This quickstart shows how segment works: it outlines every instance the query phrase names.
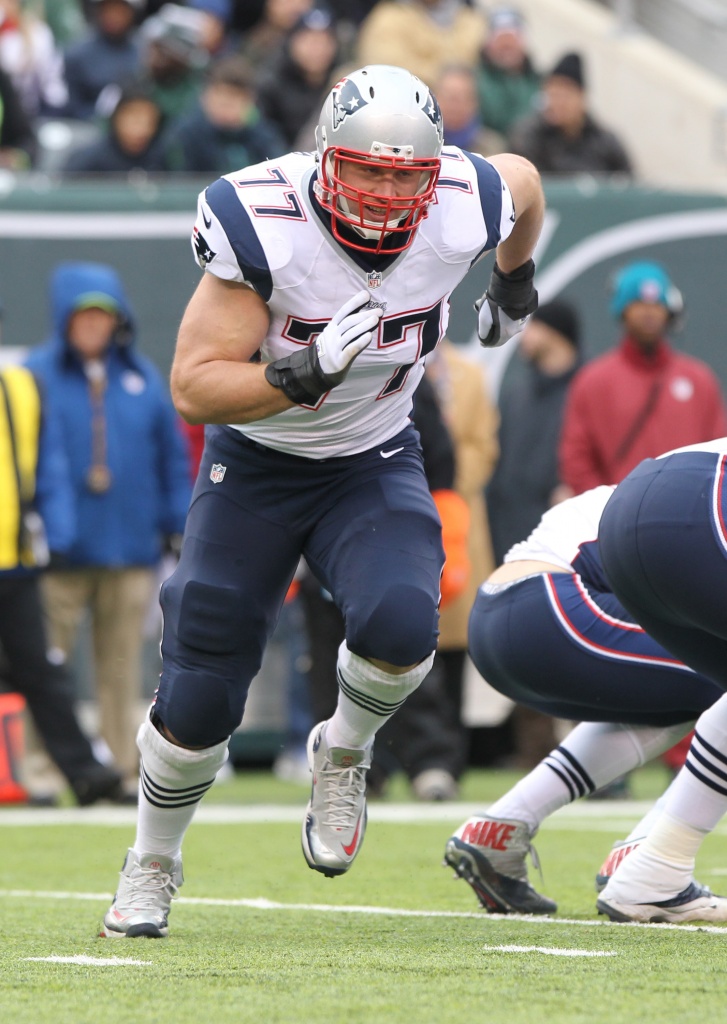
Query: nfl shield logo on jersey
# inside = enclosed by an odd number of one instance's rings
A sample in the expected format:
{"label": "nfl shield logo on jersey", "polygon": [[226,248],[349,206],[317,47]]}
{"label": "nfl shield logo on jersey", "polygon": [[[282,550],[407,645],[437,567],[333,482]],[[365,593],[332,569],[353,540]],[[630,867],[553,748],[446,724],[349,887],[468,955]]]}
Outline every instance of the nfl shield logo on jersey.
{"label": "nfl shield logo on jersey", "polygon": [[382,283],[382,277],[381,273],[375,271],[371,271],[368,275],[367,280],[369,288],[375,289],[379,287]]}
{"label": "nfl shield logo on jersey", "polygon": [[213,464],[210,471],[210,479],[215,484],[221,483],[225,475],[227,467],[221,464]]}

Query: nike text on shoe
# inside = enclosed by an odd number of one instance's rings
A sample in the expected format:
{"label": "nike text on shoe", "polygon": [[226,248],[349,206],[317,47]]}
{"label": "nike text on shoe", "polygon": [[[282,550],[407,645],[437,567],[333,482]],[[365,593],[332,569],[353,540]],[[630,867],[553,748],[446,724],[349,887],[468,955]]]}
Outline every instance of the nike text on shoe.
{"label": "nike text on shoe", "polygon": [[644,836],[633,840],[625,840],[615,842],[611,851],[597,873],[595,881],[596,892],[599,893],[603,891],[612,876],[625,857],[634,851],[643,841]]}
{"label": "nike text on shoe", "polygon": [[727,922],[727,899],[713,894],[709,888],[693,881],[689,886],[677,895],[667,900],[647,903],[626,903],[608,896],[607,888],[595,902],[599,913],[608,916],[611,920],[620,922],[667,923],[683,923],[695,921],[706,922]]}
{"label": "nike text on shoe", "polygon": [[328,747],[325,741],[325,721],[314,727],[309,736],[307,747],[308,762],[312,773],[312,789],[302,829],[302,849],[309,866],[330,878],[343,874],[350,868],[362,843],[366,825],[366,771],[370,766],[370,749],[362,750]]}
{"label": "nike text on shoe", "polygon": [[120,876],[118,889],[111,907],[105,916],[100,937],[137,937],[160,938],[168,935],[168,915],[172,898],[176,897],[183,882],[181,861],[155,854],[145,854],[139,857],[133,850],[129,850]]}
{"label": "nike text on shoe", "polygon": [[502,819],[472,818],[467,820],[446,843],[444,865],[452,867],[458,877],[468,882],[487,913],[551,914],[557,910],[557,904],[536,891],[529,882],[525,858],[529,853],[535,865],[539,867],[526,823]]}

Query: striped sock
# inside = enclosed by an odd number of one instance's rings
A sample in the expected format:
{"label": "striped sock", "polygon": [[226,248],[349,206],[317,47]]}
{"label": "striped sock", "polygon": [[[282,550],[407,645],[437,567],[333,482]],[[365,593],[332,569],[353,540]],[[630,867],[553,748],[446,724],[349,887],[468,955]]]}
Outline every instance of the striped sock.
{"label": "striped sock", "polygon": [[711,832],[727,810],[727,694],[700,716],[684,767],[673,784],[665,808],[670,814],[694,828],[704,832]]}
{"label": "striped sock", "polygon": [[350,652],[344,641],[339,648],[338,669],[339,694],[337,707],[326,728],[326,741],[329,746],[351,749],[364,749],[369,745],[378,729],[402,706],[406,699],[420,684],[431,669],[434,654],[406,673],[393,675],[377,668],[367,660]]}
{"label": "striped sock", "polygon": [[228,741],[200,750],[192,750],[170,743],[147,718],[138,731],[137,743],[141,756],[137,831],[133,849],[139,856],[152,853],[178,858],[183,838],[201,799],[213,783],[217,773],[228,757]]}
{"label": "striped sock", "polygon": [[691,723],[666,728],[628,727],[607,723],[581,723],[527,775],[489,809],[488,813],[493,816],[526,822],[533,832],[545,818],[561,807],[592,792],[671,746],[689,730]]}

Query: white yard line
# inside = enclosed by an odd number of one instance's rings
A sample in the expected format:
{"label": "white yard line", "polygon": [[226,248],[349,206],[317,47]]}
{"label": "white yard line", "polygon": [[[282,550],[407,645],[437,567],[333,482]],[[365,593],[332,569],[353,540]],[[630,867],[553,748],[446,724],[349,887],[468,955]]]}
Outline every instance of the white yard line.
{"label": "white yard line", "polygon": [[35,962],[42,962],[96,966],[140,966],[153,965],[154,961],[147,961],[125,958],[109,957],[111,958],[100,958],[83,955],[79,955],[67,957],[52,955],[45,957],[24,957],[22,961]]}
{"label": "white yard line", "polygon": [[[597,801],[592,803],[578,802],[562,808],[544,823],[542,828],[565,830],[608,831],[637,822],[653,804],[649,801]],[[137,812],[133,807],[98,806],[86,808],[43,809],[39,808],[0,808],[0,826],[75,825],[127,826],[136,822]],[[470,816],[486,814],[487,804],[462,802],[429,804],[413,803],[370,803],[368,809],[369,821],[393,824],[460,823]],[[257,805],[202,804],[195,814],[194,825],[215,824],[300,823],[306,804],[302,800],[300,805],[261,804]]]}
{"label": "white yard line", "polygon": [[487,946],[483,947],[483,952],[526,953],[536,952],[547,955],[566,957],[606,957],[619,955],[616,951],[598,951],[588,950],[566,949],[555,947],[522,946],[516,945],[501,945],[499,946]]}
{"label": "white yard line", "polygon": [[[481,912],[463,912],[409,909],[361,905],[338,905],[299,903],[283,903],[261,898],[236,899],[181,897],[176,901],[177,905],[235,907],[261,911],[276,911],[372,915],[381,916],[427,918],[479,919],[486,927],[492,922],[503,921],[516,925],[605,927],[671,930],[726,935],[727,929],[708,925],[672,924],[645,924],[634,922],[613,922],[609,920],[597,920],[554,918],[539,916],[485,914]],[[112,893],[94,893],[55,891],[14,890],[0,889],[0,898],[93,901],[109,902],[112,898]]]}

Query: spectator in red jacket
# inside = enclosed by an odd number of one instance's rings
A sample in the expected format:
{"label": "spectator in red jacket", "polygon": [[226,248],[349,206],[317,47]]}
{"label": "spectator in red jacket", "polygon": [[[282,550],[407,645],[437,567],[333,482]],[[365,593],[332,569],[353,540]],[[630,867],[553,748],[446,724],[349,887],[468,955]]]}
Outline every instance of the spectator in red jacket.
{"label": "spectator in red jacket", "polygon": [[618,345],[586,364],[574,377],[567,399],[559,451],[561,478],[575,495],[600,484],[617,484],[644,458],[653,457],[671,449],[727,435],[727,411],[718,378],[704,362],[674,349],[664,335],[678,321],[683,309],[682,297],[661,265],[653,262],[635,262],[622,268],[615,280],[610,312],[622,323],[623,335]]}

